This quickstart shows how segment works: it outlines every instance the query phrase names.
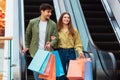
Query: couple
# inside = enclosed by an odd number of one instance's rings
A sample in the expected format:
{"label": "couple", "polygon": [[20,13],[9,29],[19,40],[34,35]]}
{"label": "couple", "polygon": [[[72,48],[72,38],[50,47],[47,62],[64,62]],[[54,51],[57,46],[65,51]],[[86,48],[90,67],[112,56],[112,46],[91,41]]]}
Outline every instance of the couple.
{"label": "couple", "polygon": [[[75,52],[76,50],[79,54],[79,57],[84,57],[83,53],[82,52],[82,44],[77,29],[74,29],[74,28],[72,24],[70,14],[68,12],[64,12],[60,17],[56,27],[56,23],[50,19],[50,17],[52,14],[53,7],[50,5],[46,3],[42,3],[44,4],[41,4],[39,9],[40,11],[40,16],[36,18],[30,20],[29,24],[28,25],[26,30],[25,43],[26,47],[22,50],[22,53],[24,53],[29,50],[31,57],[34,57],[35,54],[38,49],[45,50],[45,49],[50,51],[52,50],[57,46],[61,60],[62,64],[65,73],[66,75],[67,71],[66,66],[68,66],[70,60],[72,59],[76,59],[76,55]],[[38,73],[34,72],[33,72],[35,80],[42,80],[38,78]],[[62,80],[64,79],[60,79],[58,80]],[[66,80],[65,78],[64,80]]]}

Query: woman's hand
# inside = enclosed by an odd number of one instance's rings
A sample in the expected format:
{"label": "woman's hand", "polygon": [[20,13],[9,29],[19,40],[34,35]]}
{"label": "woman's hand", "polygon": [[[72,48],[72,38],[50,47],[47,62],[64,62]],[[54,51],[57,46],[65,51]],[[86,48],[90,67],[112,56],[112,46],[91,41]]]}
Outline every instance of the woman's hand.
{"label": "woman's hand", "polygon": [[57,38],[55,36],[51,36],[51,40],[55,40]]}
{"label": "woman's hand", "polygon": [[79,58],[85,58],[84,54],[82,53],[80,53],[79,56]]}
{"label": "woman's hand", "polygon": [[85,58],[84,54],[82,53],[80,53],[78,57],[75,59],[79,60],[81,58]]}

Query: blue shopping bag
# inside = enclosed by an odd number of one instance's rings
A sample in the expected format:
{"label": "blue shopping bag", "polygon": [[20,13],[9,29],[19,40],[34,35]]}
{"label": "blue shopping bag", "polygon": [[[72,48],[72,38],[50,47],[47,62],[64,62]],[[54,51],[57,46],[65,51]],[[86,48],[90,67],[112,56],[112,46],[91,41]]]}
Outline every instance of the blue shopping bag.
{"label": "blue shopping bag", "polygon": [[51,52],[55,55],[56,67],[56,76],[58,77],[64,75],[65,75],[62,65],[59,55],[58,51],[56,50]]}
{"label": "blue shopping bag", "polygon": [[85,67],[84,80],[93,80],[92,65],[92,60],[91,62],[90,58],[86,58]]}
{"label": "blue shopping bag", "polygon": [[39,48],[32,60],[29,66],[28,65],[28,69],[32,70],[33,71],[37,72],[41,74],[44,74],[44,72],[46,68],[48,61],[50,57],[50,53],[51,54],[49,51],[39,50]]}

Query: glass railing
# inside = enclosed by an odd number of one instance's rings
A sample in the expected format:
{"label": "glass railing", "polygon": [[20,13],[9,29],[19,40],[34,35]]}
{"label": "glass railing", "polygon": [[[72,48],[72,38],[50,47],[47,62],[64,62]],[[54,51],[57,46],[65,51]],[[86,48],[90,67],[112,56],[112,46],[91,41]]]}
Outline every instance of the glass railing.
{"label": "glass railing", "polygon": [[12,80],[12,37],[0,37],[0,80]]}

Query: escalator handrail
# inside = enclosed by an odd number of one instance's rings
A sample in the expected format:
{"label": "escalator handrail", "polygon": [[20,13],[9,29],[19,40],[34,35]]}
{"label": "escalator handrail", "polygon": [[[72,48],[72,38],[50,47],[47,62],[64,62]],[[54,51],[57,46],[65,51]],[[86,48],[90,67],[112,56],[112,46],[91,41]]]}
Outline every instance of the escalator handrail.
{"label": "escalator handrail", "polygon": [[19,12],[20,16],[19,17],[21,18],[19,18],[21,22],[20,24],[22,28],[22,44],[24,49],[25,47],[25,24],[24,11],[24,0],[21,0],[19,1],[20,5],[19,3],[20,9],[19,10],[20,14]]}
{"label": "escalator handrail", "polygon": [[[103,59],[103,57],[102,57],[105,54],[108,55],[110,58],[107,58],[109,60],[110,59],[112,62],[113,65],[112,65],[112,70],[114,70],[113,72],[115,73],[115,70],[116,70],[116,61],[114,56],[113,53],[110,54],[110,52],[105,52],[105,51],[98,50],[96,48],[94,48],[94,46],[92,46],[92,44],[90,43],[89,47],[91,48],[90,50],[93,50],[93,53],[96,53],[96,54],[94,54],[95,61],[99,61],[100,64],[106,76],[107,80],[109,80],[109,72],[108,71],[106,71],[106,67],[104,66],[104,62],[107,60]],[[113,75],[115,79],[115,75]],[[96,62],[96,64],[98,63]],[[111,80],[113,80],[112,78]],[[93,78],[96,79],[96,78]],[[98,58],[96,59],[96,58]],[[97,66],[97,65],[96,65]],[[96,70],[95,70],[96,71]],[[95,76],[96,77],[96,76]]]}
{"label": "escalator handrail", "polygon": [[103,59],[100,53],[102,53],[103,52],[105,55],[106,53],[105,54],[104,51],[97,51],[98,54],[97,54],[100,61],[101,66],[103,70],[107,76],[107,79],[109,80],[110,77],[111,80],[115,80],[116,76],[115,73],[116,75],[115,69],[116,71],[116,61],[114,56],[112,52],[108,52],[107,56],[108,55],[109,56],[111,60],[113,65],[112,64],[113,74],[115,75],[111,76],[108,74],[111,74],[107,71],[105,65],[104,67],[104,63],[105,59],[103,62]]}
{"label": "escalator handrail", "polygon": [[120,34],[119,36],[120,30],[120,26],[119,26],[117,21],[114,15],[113,14],[111,7],[110,7],[108,2],[105,0],[101,0],[103,6],[107,14],[109,20],[111,24],[115,34],[118,40],[118,41],[120,45]]}
{"label": "escalator handrail", "polygon": [[59,4],[61,14],[62,13],[66,11],[66,10],[64,2],[64,0],[57,0]]}
{"label": "escalator handrail", "polygon": [[114,77],[115,79],[113,80],[116,80],[117,76],[116,77],[117,72],[116,74],[117,63],[114,55],[112,54],[114,53],[109,52],[109,54],[112,60],[114,71]]}
{"label": "escalator handrail", "polygon": [[58,1],[59,0],[53,0],[53,3],[55,10],[57,21],[58,21],[60,14],[60,7]]}
{"label": "escalator handrail", "polygon": [[18,2],[19,4],[18,5],[19,9],[18,13],[19,11],[19,44],[20,48],[19,46],[20,61],[20,67],[21,75],[21,79],[27,80],[27,71],[25,70],[27,70],[26,66],[25,55],[21,55],[21,51],[24,47],[25,49],[25,28],[24,30],[25,26],[24,11],[24,1],[23,0],[19,0]]}
{"label": "escalator handrail", "polygon": [[79,32],[83,46],[83,50],[86,51],[87,51],[87,48],[89,39],[86,33],[86,31],[84,27],[85,23],[84,25],[81,14],[79,10],[79,6],[77,2],[77,0],[69,0],[71,6],[72,12],[74,19],[76,25],[75,25],[77,28]]}
{"label": "escalator handrail", "polygon": [[87,27],[87,24],[85,19],[84,14],[82,10],[82,8],[80,4],[80,1],[78,0],[76,0],[78,4],[79,8],[79,12],[81,13],[82,21],[83,21],[86,32],[87,35],[89,40],[90,40],[91,44],[96,48],[98,47],[96,46],[94,45],[96,44],[94,44],[92,39],[90,35],[90,33]]}

